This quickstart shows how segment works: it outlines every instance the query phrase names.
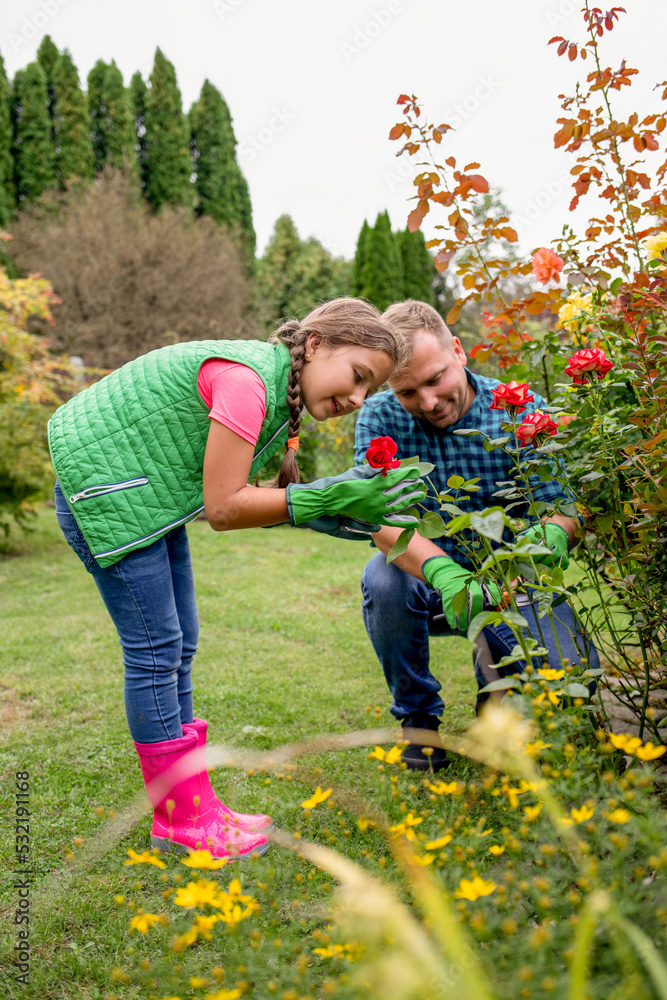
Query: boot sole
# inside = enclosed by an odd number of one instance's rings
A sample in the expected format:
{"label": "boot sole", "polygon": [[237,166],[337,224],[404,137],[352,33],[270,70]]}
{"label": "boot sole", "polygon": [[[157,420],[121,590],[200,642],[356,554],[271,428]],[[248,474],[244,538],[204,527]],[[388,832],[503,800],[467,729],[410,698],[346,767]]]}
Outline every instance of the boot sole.
{"label": "boot sole", "polygon": [[[270,845],[268,841],[265,843],[253,848],[249,851],[237,854],[228,854],[221,857],[213,856],[213,860],[240,861],[248,860],[254,857],[261,857],[267,853]],[[162,838],[151,836],[151,846],[159,849],[168,853],[187,854],[191,849],[184,845]]]}

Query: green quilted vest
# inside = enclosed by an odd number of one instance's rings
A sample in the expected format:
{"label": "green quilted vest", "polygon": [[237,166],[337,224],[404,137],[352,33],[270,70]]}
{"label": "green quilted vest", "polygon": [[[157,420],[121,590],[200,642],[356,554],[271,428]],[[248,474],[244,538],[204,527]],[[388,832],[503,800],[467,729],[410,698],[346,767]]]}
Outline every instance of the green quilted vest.
{"label": "green quilted vest", "polygon": [[53,464],[65,497],[99,566],[110,566],[132,550],[147,546],[170,530],[192,519],[203,509],[203,462],[210,421],[196,381],[202,363],[212,357],[243,363],[259,374],[267,390],[266,411],[250,471],[253,476],[287,440],[288,412],[286,393],[291,359],[287,347],[252,341],[198,341],[178,344],[155,350],[129,363],[69,400],[54,413],[48,424],[49,443]]}

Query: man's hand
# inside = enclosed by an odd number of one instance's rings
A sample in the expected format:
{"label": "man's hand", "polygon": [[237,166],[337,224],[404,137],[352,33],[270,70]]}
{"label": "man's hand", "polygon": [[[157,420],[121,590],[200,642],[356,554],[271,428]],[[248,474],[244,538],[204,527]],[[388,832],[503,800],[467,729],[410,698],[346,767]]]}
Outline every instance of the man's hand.
{"label": "man's hand", "polygon": [[[471,578],[472,574],[447,556],[436,556],[425,561],[422,567],[424,578],[429,585],[440,592],[442,598],[443,610],[451,629],[465,631],[471,621],[478,613],[500,605],[502,600],[500,591],[496,585],[480,585]],[[453,608],[453,598],[466,587],[468,595],[466,608],[457,615]]]}
{"label": "man's hand", "polygon": [[564,571],[569,565],[569,554],[570,538],[564,527],[552,522],[548,522],[534,525],[518,535],[516,539],[525,539],[535,545],[543,545],[552,550],[551,554],[545,553],[525,556],[523,561],[545,565],[551,567],[560,566]]}

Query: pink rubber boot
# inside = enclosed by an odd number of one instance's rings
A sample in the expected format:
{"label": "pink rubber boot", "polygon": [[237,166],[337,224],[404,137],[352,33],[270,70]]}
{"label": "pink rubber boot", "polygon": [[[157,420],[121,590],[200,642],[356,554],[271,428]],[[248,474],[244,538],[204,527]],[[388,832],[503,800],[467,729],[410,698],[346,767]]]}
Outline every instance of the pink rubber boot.
{"label": "pink rubber boot", "polygon": [[170,851],[179,851],[208,849],[214,858],[242,859],[254,855],[263,855],[268,849],[268,839],[261,834],[248,831],[217,814],[202,786],[201,773],[201,753],[198,749],[197,733],[191,730],[178,739],[149,744],[135,743],[148,796],[154,808],[154,815],[151,837],[151,846]]}
{"label": "pink rubber boot", "polygon": [[211,785],[206,764],[205,752],[208,723],[204,720],[194,718],[192,723],[184,723],[182,727],[184,732],[193,731],[197,734],[199,751],[202,756],[201,761],[202,770],[200,774],[205,801],[209,801],[215,810],[224,815],[233,826],[250,831],[258,831],[265,832],[273,828],[273,822],[270,816],[263,814],[247,814],[235,812],[218,799]]}

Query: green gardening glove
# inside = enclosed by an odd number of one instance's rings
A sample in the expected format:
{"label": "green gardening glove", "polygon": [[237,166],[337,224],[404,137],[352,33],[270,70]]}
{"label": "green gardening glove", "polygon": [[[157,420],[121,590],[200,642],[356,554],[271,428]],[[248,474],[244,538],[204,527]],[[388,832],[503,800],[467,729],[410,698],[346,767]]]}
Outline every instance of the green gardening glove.
{"label": "green gardening glove", "polygon": [[516,539],[525,539],[533,544],[545,546],[551,550],[551,554],[547,553],[525,556],[523,561],[530,563],[531,559],[535,563],[552,567],[559,566],[564,570],[569,566],[569,537],[565,529],[554,523],[550,522],[545,524],[536,524],[518,535]]}
{"label": "green gardening glove", "polygon": [[389,471],[385,477],[380,470],[365,465],[355,467],[336,477],[328,477],[306,484],[288,484],[286,491],[287,506],[291,525],[297,526],[307,521],[317,520],[324,515],[340,514],[375,525],[388,525],[402,528],[416,526],[418,519],[399,512],[424,497],[425,488],[415,467],[404,467]]}
{"label": "green gardening glove", "polygon": [[[443,610],[449,624],[453,630],[467,630],[469,624],[476,615],[483,611],[500,606],[502,600],[500,591],[497,586],[487,584],[481,585],[471,579],[472,574],[447,556],[434,556],[426,560],[422,566],[422,572],[428,584],[441,593]],[[456,616],[452,603],[455,596],[465,587],[468,592],[467,607]]]}

